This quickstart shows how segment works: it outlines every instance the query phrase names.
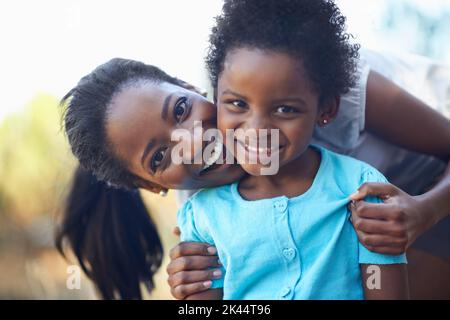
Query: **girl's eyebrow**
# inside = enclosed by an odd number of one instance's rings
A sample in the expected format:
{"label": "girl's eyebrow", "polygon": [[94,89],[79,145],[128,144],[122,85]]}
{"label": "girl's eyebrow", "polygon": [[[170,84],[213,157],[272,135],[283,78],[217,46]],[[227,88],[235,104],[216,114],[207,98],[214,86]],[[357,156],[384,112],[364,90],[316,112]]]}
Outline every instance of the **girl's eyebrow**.
{"label": "girl's eyebrow", "polygon": [[287,98],[277,99],[272,102],[275,103],[285,103],[290,102],[299,103],[304,106],[306,106],[307,105],[305,101],[301,98],[297,97],[290,97],[292,98]]}
{"label": "girl's eyebrow", "polygon": [[223,91],[222,92],[221,94],[223,95],[224,94],[230,94],[245,100],[246,98],[246,97],[233,91],[229,89],[227,89]]}
{"label": "girl's eyebrow", "polygon": [[[273,103],[277,103],[296,102],[301,104],[304,106],[306,106],[307,105],[305,101],[301,98],[297,97],[291,97],[289,98],[285,98],[274,100]],[[222,91],[222,95],[225,94],[230,94],[235,96],[241,99],[246,100],[246,97],[229,89],[225,89],[227,90]]]}

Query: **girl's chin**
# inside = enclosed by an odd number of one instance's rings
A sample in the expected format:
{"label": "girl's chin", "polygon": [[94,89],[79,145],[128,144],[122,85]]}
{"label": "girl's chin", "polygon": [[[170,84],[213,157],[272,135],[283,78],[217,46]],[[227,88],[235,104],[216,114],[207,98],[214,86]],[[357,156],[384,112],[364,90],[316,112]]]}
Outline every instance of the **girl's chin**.
{"label": "girl's chin", "polygon": [[277,174],[278,170],[275,170],[275,167],[263,166],[265,165],[259,164],[241,164],[242,169],[248,174],[254,176],[258,176],[273,175]]}

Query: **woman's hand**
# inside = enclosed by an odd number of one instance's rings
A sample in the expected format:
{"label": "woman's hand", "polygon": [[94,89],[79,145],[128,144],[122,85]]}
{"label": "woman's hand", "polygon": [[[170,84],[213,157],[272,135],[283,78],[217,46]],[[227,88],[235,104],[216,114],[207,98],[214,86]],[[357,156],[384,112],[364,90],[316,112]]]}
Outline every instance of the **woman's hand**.
{"label": "woman's hand", "polygon": [[168,283],[171,289],[171,294],[177,299],[184,299],[194,294],[206,291],[212,286],[212,279],[217,279],[222,277],[222,273],[220,269],[220,265],[216,248],[206,243],[190,242],[182,242],[172,248],[169,255],[171,260],[167,267],[168,279]]}
{"label": "woman's hand", "polygon": [[[358,191],[350,196],[351,202],[349,206],[352,213],[352,221],[361,242],[368,250],[380,253],[396,255],[404,253],[406,250],[415,240],[419,236],[435,223],[433,216],[425,201],[420,196],[414,197],[410,195],[393,185],[388,183],[365,183],[360,187]],[[383,203],[372,203],[361,201],[368,196],[379,196],[383,201]]]}

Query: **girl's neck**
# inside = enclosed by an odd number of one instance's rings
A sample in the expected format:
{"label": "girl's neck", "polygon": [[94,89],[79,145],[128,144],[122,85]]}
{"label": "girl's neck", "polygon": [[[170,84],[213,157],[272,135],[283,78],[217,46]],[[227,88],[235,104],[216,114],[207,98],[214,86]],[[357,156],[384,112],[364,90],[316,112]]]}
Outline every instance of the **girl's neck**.
{"label": "girl's neck", "polygon": [[266,176],[246,176],[240,181],[238,190],[242,197],[248,200],[256,200],[276,197],[284,195],[288,197],[293,197],[298,196],[306,192],[311,186],[320,166],[321,160],[320,152],[310,147],[304,153],[296,159],[281,167],[276,175]]}

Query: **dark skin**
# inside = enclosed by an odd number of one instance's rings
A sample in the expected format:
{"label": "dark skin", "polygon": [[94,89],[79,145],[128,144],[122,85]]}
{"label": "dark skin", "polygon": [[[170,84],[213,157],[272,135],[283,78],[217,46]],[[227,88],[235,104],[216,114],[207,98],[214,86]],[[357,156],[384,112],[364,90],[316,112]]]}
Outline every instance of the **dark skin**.
{"label": "dark skin", "polygon": [[[401,146],[447,159],[449,150],[450,136],[448,121],[403,90],[399,89],[391,82],[372,71],[369,76],[366,109],[366,127],[368,131],[382,136],[388,141],[392,140]],[[363,223],[355,223],[360,241],[370,249],[377,252],[397,254],[403,252],[422,233],[436,223],[450,212],[450,170],[448,170],[440,182],[427,193],[416,197],[412,197],[398,189],[397,194],[390,196],[395,202],[390,206],[377,205],[371,208],[370,212],[366,210],[353,211],[353,222],[359,221]],[[119,133],[118,140],[108,135],[113,146],[118,150],[120,145],[135,147],[117,152],[124,162],[131,168],[137,168],[133,172],[139,179],[139,186],[153,192],[167,189],[169,184],[179,190],[183,184],[188,188],[196,188],[226,184],[237,180],[244,174],[237,165],[223,171],[209,172],[209,176],[198,176],[198,167],[186,168],[172,168],[166,173],[155,176],[141,165],[141,156],[149,139],[148,129],[153,128],[156,121],[151,121],[152,117],[159,118],[164,99],[174,91],[183,91],[196,96],[196,109],[202,109],[201,115],[191,115],[185,119],[192,122],[195,116],[201,121],[206,114],[206,122],[215,117],[212,112],[215,107],[194,90],[193,86],[186,85],[185,87],[167,86],[156,95],[155,105],[148,100],[139,110],[132,110],[130,122],[117,122]],[[435,291],[444,292],[449,297],[449,288],[444,286],[449,282],[440,280],[441,274],[444,280],[450,277],[450,264],[445,261],[421,258],[414,261],[417,254],[410,258],[410,265],[415,265],[414,270],[425,270],[431,265],[446,272],[433,273],[434,281],[440,287]],[[360,195],[369,194],[386,193],[394,189],[388,183],[375,191],[372,184],[367,184]],[[419,122],[427,135],[418,130],[407,131],[402,129],[403,124],[408,128],[413,128]],[[150,116],[149,112],[156,105],[157,113]],[[144,86],[133,93],[148,91]],[[174,127],[175,121],[163,128]],[[366,237],[364,233],[382,237]],[[418,288],[413,292],[426,292]],[[378,102],[379,97],[386,97]],[[204,275],[205,281],[210,278]],[[175,105],[171,104],[172,112]],[[396,118],[396,122],[389,121]],[[114,112],[108,111],[113,116]],[[135,128],[140,130],[129,130]]]}
{"label": "dark skin", "polygon": [[[358,194],[352,195],[351,199],[359,200],[355,206],[351,206],[352,218],[359,239],[369,250],[386,254],[400,254],[405,252],[416,238],[450,213],[450,121],[378,73],[371,71],[368,78],[366,101],[366,130],[392,143],[411,150],[439,157],[449,164],[442,178],[431,190],[419,196],[411,196],[393,185],[369,183],[362,185]],[[428,287],[433,287],[433,297],[450,298],[449,278],[450,280],[450,264],[446,261],[420,251],[409,249],[409,261],[408,268],[412,298],[426,298],[431,296]],[[209,245],[189,243],[181,243],[171,250],[171,261],[168,267],[169,285],[173,276],[177,275],[177,287],[183,288],[184,284],[192,284],[187,290],[181,289],[185,294],[173,296],[180,299],[208,288],[201,282],[212,278],[208,272],[202,271],[210,266],[196,259],[202,255],[212,255],[205,250]],[[367,195],[381,196],[389,203],[370,204],[361,200]],[[189,263],[191,269],[183,269],[178,260],[182,258]],[[437,272],[426,272],[428,281],[424,283],[416,280],[423,278],[424,272],[431,270],[441,270]],[[196,270],[196,284],[190,279],[189,270]],[[421,130],[416,130],[419,123]]]}
{"label": "dark skin", "polygon": [[[226,184],[237,180],[244,174],[238,165],[224,164],[205,173],[201,172],[203,164],[188,163],[176,164],[171,160],[171,151],[180,141],[172,141],[171,136],[175,129],[184,129],[189,132],[192,145],[199,136],[193,134],[194,121],[202,121],[203,129],[216,128],[216,107],[204,97],[192,90],[167,83],[154,84],[147,81],[125,89],[118,93],[109,106],[106,129],[107,136],[115,153],[126,165],[129,171],[139,178],[139,186],[155,193],[172,188],[177,189],[192,189],[215,186],[219,184]],[[200,141],[200,145],[205,149],[207,142]],[[193,158],[195,153],[191,152],[188,156]]]}
{"label": "dark skin", "polygon": [[[350,197],[358,202],[352,208],[352,219],[360,241],[370,250],[387,254],[397,254],[407,251],[409,282],[412,299],[450,299],[450,262],[422,251],[410,247],[418,237],[450,214],[450,122],[416,98],[377,73],[371,71],[368,81],[366,116],[366,130],[392,143],[416,152],[433,155],[445,161],[448,165],[442,177],[430,191],[417,196],[411,196],[399,188],[391,184],[366,184],[360,187],[359,191]],[[383,203],[373,205],[362,201],[367,195],[374,195],[384,199]]]}
{"label": "dark skin", "polygon": [[[164,134],[159,145],[170,145],[170,132],[177,126],[185,126],[186,120],[191,127],[194,120],[201,120],[209,125],[216,121],[216,109],[212,104],[190,87],[184,88],[172,85],[149,85],[127,90],[118,95],[110,108],[107,129],[108,138],[117,154],[138,178],[140,187],[156,193],[169,188],[180,189],[198,188],[216,186],[236,181],[244,174],[238,166],[227,168],[223,166],[218,170],[209,172],[208,175],[199,175],[199,165],[170,167],[166,170],[153,173],[149,168],[148,162],[143,166],[141,161],[142,155],[152,135],[151,129],[161,127]],[[390,207],[379,204],[373,205],[370,211],[364,209],[364,202],[352,210],[354,223],[360,240],[370,249],[380,253],[398,254],[404,252],[418,236],[449,214],[450,210],[450,163],[448,169],[438,184],[428,192],[420,196],[412,197],[389,183],[378,187],[374,184],[365,184],[358,195],[351,196],[356,200],[361,200],[367,195],[389,195],[394,203]],[[382,137],[386,140],[417,152],[433,155],[448,161],[450,157],[450,125],[448,120],[379,74],[371,71],[368,81],[366,108],[366,130]],[[195,103],[194,113],[183,119],[184,124],[176,124],[175,118],[166,124],[150,120],[154,117],[159,120],[164,99],[174,92],[182,92]],[[128,105],[143,93],[147,93],[147,100],[143,99],[131,107]],[[380,237],[368,240],[364,235],[369,233]],[[172,98],[170,107],[172,115],[176,100]],[[422,130],[412,130],[420,122]],[[123,94],[128,94],[128,99],[119,99]],[[152,92],[153,88],[158,88],[158,92]]]}
{"label": "dark skin", "polygon": [[[278,129],[280,133],[280,146],[279,153],[280,169],[276,175],[258,175],[262,164],[241,164],[245,171],[252,174],[243,178],[238,186],[240,194],[248,200],[254,200],[285,195],[291,197],[300,195],[307,191],[311,186],[320,164],[320,156],[312,149],[308,147],[316,124],[322,125],[333,120],[338,108],[338,99],[329,99],[325,104],[318,106],[318,95],[313,89],[301,62],[287,54],[281,52],[244,48],[238,48],[227,54],[224,67],[219,79],[217,91],[218,111],[218,128],[223,132],[227,129]],[[365,290],[365,299],[408,299],[406,267],[401,265],[380,266],[382,277],[385,281],[379,290]],[[202,283],[204,291],[189,296],[189,289],[201,289],[200,285],[188,288],[179,283],[188,279],[180,274],[177,279],[169,278],[173,294],[180,294],[183,298],[208,299],[221,298],[221,289],[205,290],[209,282]],[[190,254],[176,249],[171,251],[172,262],[167,269],[170,275],[181,267],[191,269],[193,265],[186,265],[186,257],[184,257],[184,266],[173,263],[182,253]],[[238,148],[244,144],[237,137],[233,142],[227,141],[227,146]],[[365,271],[365,266],[361,265],[362,271]],[[195,278],[199,278],[201,274],[197,273]],[[204,259],[204,264],[209,260]]]}
{"label": "dark skin", "polygon": [[[394,144],[413,151],[436,156],[449,164],[442,178],[430,191],[418,196],[411,196],[395,186],[390,184],[366,184],[360,187],[359,192],[351,196],[352,200],[360,201],[353,209],[353,221],[359,237],[368,249],[387,254],[398,254],[406,251],[419,235],[423,233],[449,214],[450,208],[450,122],[416,98],[376,72],[370,72],[368,83],[366,110],[366,130]],[[381,204],[369,204],[362,201],[367,195],[379,196],[386,200]]]}

